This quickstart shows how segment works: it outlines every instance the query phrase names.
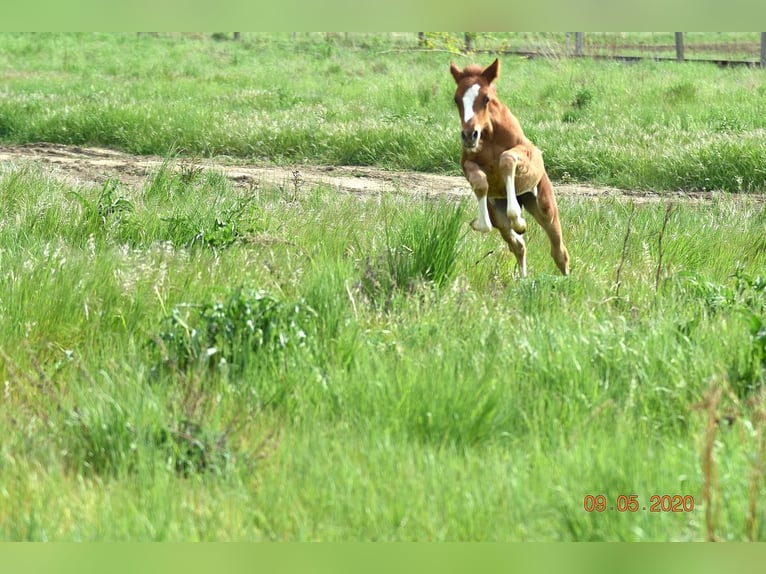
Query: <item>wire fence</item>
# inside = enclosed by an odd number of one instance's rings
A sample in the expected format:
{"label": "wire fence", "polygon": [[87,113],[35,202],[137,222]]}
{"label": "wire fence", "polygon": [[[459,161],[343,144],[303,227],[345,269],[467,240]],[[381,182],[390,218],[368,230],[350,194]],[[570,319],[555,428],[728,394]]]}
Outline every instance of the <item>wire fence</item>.
{"label": "wire fence", "polygon": [[[448,32],[364,33],[343,32],[299,33],[286,33],[286,40],[297,42],[320,37],[341,47],[360,48],[439,50],[460,53],[489,53],[522,55],[531,58],[537,57],[558,58],[581,57],[633,60],[641,59],[712,62],[722,66],[743,65],[766,68],[766,32],[633,32],[611,33],[579,32],[510,32],[504,33]],[[236,39],[243,36],[239,33],[234,33]]]}
{"label": "wire fence", "polygon": [[[696,33],[692,32],[648,33],[594,33],[571,32],[567,33],[518,33],[496,34],[462,33],[462,51],[497,52],[522,54],[527,56],[612,58],[628,60],[649,59],[687,61],[708,61],[724,65],[746,65],[766,67],[766,33]],[[429,33],[418,34],[420,45],[429,45]],[[431,43],[449,41],[447,36],[437,35]],[[453,44],[459,39],[454,34],[450,39]]]}

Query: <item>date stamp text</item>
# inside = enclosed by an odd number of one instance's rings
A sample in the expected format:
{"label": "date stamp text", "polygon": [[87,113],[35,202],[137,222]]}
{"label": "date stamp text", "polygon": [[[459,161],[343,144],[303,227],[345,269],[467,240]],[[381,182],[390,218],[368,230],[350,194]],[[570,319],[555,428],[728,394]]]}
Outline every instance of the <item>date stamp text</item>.
{"label": "date stamp text", "polygon": [[617,496],[615,500],[608,499],[606,495],[601,494],[593,495],[584,495],[583,505],[585,512],[603,512],[607,511],[630,512],[648,511],[653,512],[692,512],[695,506],[694,497],[690,495],[682,495],[654,494],[650,496],[648,505],[640,503],[638,495],[632,494],[627,495],[623,494]]}

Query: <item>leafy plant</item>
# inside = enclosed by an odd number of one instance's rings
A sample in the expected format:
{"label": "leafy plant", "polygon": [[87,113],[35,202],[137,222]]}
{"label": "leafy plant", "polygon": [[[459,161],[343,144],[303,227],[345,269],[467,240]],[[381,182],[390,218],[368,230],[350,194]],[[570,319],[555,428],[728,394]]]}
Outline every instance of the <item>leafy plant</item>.
{"label": "leafy plant", "polygon": [[566,123],[572,123],[580,120],[583,116],[586,110],[590,105],[593,99],[593,93],[585,87],[576,93],[570,103],[570,107],[565,111],[562,117],[562,121]]}
{"label": "leafy plant", "polygon": [[192,473],[205,472],[223,473],[232,456],[229,446],[227,433],[212,432],[199,423],[186,419],[182,419],[175,425],[159,430],[152,439],[156,446],[166,452],[168,459],[172,462],[174,470],[181,475],[187,477]]}
{"label": "leafy plant", "polygon": [[760,275],[754,278],[745,273],[739,266],[734,275],[737,297],[739,301],[738,310],[745,316],[750,340],[750,345],[747,351],[744,368],[737,375],[733,382],[738,393],[743,394],[749,393],[762,386],[766,378],[766,280]]}
{"label": "leafy plant", "polygon": [[576,93],[572,102],[571,106],[576,109],[581,109],[585,108],[590,105],[593,99],[593,95],[591,91],[586,88],[583,88]]}
{"label": "leafy plant", "polygon": [[254,356],[267,361],[269,356],[289,348],[304,347],[308,341],[307,331],[315,315],[313,310],[301,303],[285,303],[263,291],[254,291],[237,288],[222,302],[214,302],[197,305],[182,304],[174,307],[170,315],[163,320],[158,337],[165,351],[164,362],[180,369],[186,369],[195,364],[204,363],[211,367],[226,366],[244,370]]}
{"label": "leafy plant", "polygon": [[121,184],[119,180],[114,178],[109,178],[104,183],[99,193],[98,197],[94,200],[90,200],[80,192],[73,191],[69,194],[76,199],[83,209],[83,213],[82,217],[84,226],[92,231],[105,225],[112,216],[127,213],[131,213],[135,210],[133,203],[123,196],[117,194]]}

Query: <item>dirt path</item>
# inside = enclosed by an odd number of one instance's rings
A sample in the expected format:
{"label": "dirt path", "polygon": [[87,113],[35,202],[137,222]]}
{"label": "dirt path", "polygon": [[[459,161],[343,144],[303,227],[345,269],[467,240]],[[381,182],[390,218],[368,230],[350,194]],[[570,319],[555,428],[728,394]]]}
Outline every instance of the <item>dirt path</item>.
{"label": "dirt path", "polygon": [[[411,172],[393,172],[370,167],[272,166],[259,166],[242,164],[226,158],[196,160],[180,159],[176,168],[191,168],[214,169],[222,172],[236,185],[249,186],[261,184],[281,185],[292,189],[297,171],[303,186],[321,184],[336,188],[339,192],[375,195],[385,192],[399,192],[430,196],[471,197],[471,192],[464,178]],[[30,162],[49,167],[53,175],[78,185],[102,185],[108,178],[117,178],[125,184],[140,187],[146,178],[161,166],[163,158],[155,156],[136,156],[108,149],[40,143],[15,146],[0,146],[0,163],[22,165]],[[556,184],[557,195],[585,197],[624,196],[641,202],[673,198],[694,199],[698,200],[712,198],[712,193],[688,193],[658,194],[646,192],[631,192],[610,188],[576,185]]]}

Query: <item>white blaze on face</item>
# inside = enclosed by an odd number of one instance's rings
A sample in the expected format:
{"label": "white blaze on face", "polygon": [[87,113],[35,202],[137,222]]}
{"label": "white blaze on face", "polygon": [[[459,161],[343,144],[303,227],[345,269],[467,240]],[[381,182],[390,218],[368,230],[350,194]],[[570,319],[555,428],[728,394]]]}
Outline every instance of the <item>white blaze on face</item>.
{"label": "white blaze on face", "polygon": [[480,88],[479,84],[474,84],[464,93],[463,98],[464,122],[466,123],[473,117],[474,113],[473,109],[475,100],[478,95]]}

